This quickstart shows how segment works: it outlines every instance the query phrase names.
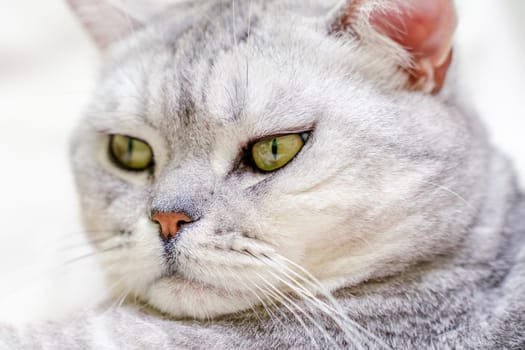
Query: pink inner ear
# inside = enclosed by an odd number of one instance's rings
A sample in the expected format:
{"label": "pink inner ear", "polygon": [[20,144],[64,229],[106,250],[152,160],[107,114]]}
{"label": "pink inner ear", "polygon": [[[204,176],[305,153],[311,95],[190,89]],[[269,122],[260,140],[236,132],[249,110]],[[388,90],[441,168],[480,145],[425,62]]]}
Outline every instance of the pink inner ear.
{"label": "pink inner ear", "polygon": [[376,29],[401,45],[411,53],[416,67],[410,72],[413,76],[415,85],[428,84],[429,82],[434,84],[433,91],[437,93],[443,83],[446,71],[451,58],[452,39],[456,25],[456,16],[452,0],[393,0],[400,12],[376,11],[370,17],[371,23]]}

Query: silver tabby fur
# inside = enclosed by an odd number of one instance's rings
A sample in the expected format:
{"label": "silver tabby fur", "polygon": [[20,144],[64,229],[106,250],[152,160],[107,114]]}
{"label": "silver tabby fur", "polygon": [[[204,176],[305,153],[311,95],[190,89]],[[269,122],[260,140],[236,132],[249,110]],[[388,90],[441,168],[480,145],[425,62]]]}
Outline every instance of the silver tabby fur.
{"label": "silver tabby fur", "polygon": [[[367,31],[365,21],[354,32],[331,34],[330,25],[340,14],[338,4],[318,1],[211,1],[178,3],[144,23],[106,51],[107,60],[96,96],[73,139],[72,156],[86,224],[112,282],[117,283],[117,295],[124,291],[145,303],[141,307],[131,304],[79,316],[65,322],[19,329],[0,327],[0,344],[9,349],[313,349],[525,349],[525,198],[518,189],[510,164],[491,146],[480,120],[467,108],[455,86],[455,69],[450,72],[444,89],[438,96],[404,89],[407,77],[397,68],[410,60],[403,49]],[[286,167],[272,174],[260,174],[242,163],[243,150],[252,141],[268,135],[312,131],[303,151]],[[125,172],[112,165],[107,154],[108,134],[127,134],[150,142],[156,157],[155,171],[147,174]],[[158,228],[149,218],[151,210],[186,212],[199,220],[184,227],[175,243],[166,250],[159,239]],[[380,1],[369,1],[370,6],[383,6]]]}

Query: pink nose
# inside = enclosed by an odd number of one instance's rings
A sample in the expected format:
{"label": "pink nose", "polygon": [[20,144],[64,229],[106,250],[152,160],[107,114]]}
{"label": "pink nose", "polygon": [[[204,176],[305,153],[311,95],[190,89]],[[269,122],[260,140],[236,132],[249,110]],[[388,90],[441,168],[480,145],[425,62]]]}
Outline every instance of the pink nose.
{"label": "pink nose", "polygon": [[181,226],[186,223],[190,223],[193,221],[188,216],[182,213],[156,213],[152,215],[152,220],[158,222],[161,227],[161,235],[164,239],[168,239],[176,236]]}

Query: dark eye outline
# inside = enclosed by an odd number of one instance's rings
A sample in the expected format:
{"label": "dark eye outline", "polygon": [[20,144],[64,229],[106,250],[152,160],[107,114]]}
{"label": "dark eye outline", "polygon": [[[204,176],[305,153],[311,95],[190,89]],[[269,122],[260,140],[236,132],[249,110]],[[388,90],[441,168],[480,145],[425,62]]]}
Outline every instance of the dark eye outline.
{"label": "dark eye outline", "polygon": [[[312,130],[302,132],[291,132],[281,133],[270,136],[268,136],[251,141],[244,149],[243,153],[244,153],[243,161],[242,163],[246,165],[253,171],[259,173],[265,174],[269,174],[274,173],[288,166],[302,151],[311,137]],[[279,168],[273,170],[267,171],[259,168],[256,164],[252,154],[253,147],[258,143],[284,136],[288,136],[289,135],[299,135],[302,139],[304,143],[302,147],[286,164]]]}
{"label": "dark eye outline", "polygon": [[[110,159],[113,164],[120,169],[129,172],[138,173],[142,173],[148,171],[152,172],[155,164],[155,157],[153,149],[149,143],[144,140],[131,136],[124,134],[109,134],[108,150],[107,151]],[[143,143],[147,145],[150,149],[152,157],[149,163],[146,167],[140,169],[128,167],[120,161],[114,153],[112,145],[115,137],[117,136],[129,138],[131,140],[135,140]]]}

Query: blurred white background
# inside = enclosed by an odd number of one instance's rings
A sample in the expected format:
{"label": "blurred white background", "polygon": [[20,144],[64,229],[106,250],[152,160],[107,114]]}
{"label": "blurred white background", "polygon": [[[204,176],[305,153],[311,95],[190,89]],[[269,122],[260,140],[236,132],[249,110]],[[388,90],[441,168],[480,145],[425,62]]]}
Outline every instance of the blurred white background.
{"label": "blurred white background", "polygon": [[[59,317],[69,310],[80,307],[89,307],[104,297],[101,278],[91,257],[65,265],[69,259],[89,253],[82,234],[68,159],[68,144],[70,132],[88,101],[97,76],[98,54],[62,0],[0,0],[0,271],[0,321],[17,322]],[[475,105],[488,124],[495,143],[514,159],[524,180],[525,168],[525,40],[525,0],[457,0],[460,23],[457,36],[456,55],[461,60],[462,84],[470,92]]]}

